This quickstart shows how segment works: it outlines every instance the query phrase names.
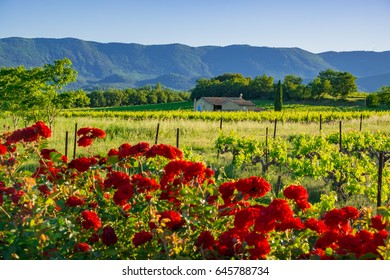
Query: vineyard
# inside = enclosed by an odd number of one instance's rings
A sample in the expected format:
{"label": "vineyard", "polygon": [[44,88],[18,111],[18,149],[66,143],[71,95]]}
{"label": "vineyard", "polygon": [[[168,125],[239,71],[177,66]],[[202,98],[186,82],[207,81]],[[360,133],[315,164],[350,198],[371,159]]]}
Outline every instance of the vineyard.
{"label": "vineyard", "polygon": [[[390,139],[388,135],[383,133],[370,133],[351,132],[346,134],[334,133],[327,136],[323,135],[311,136],[303,134],[286,138],[266,138],[264,142],[249,138],[243,138],[233,133],[220,135],[216,141],[216,147],[219,154],[231,153],[232,164],[240,169],[246,166],[261,165],[262,176],[272,174],[280,177],[283,176],[300,183],[305,178],[311,181],[321,180],[325,186],[336,192],[340,201],[346,201],[354,196],[360,196],[366,199],[366,203],[382,204],[378,199],[378,183],[382,193],[381,199],[389,204],[390,169],[384,167],[390,156]],[[276,194],[281,189],[280,182]]]}
{"label": "vineyard", "polygon": [[[138,113],[96,112],[66,112],[63,117],[64,125],[57,126],[67,129],[73,127],[76,115],[79,122],[100,122],[107,130],[81,125],[75,131],[75,158],[58,151],[63,149],[63,133],[54,132],[42,122],[17,130],[5,131],[0,138],[0,259],[390,259],[389,235],[390,221],[389,195],[390,175],[388,160],[390,148],[389,132],[367,131],[368,121],[384,116],[386,125],[386,114],[369,112],[349,113],[342,112],[266,114],[256,115],[248,113],[204,114],[189,112],[142,112]],[[213,161],[222,160],[242,175],[235,178],[208,166],[196,152],[165,144],[163,130],[157,144],[156,121],[162,122],[162,128],[173,118],[183,121],[183,125],[192,141],[202,141],[196,130],[189,127],[189,121],[199,123],[191,117],[202,117],[207,121],[204,127],[216,132],[205,136],[214,144],[204,150],[214,152]],[[284,131],[268,133],[268,126],[277,125],[275,120],[280,120],[279,129],[283,131],[283,122],[302,122],[305,127],[320,121],[338,123],[337,119],[350,120],[357,129],[364,119],[363,132],[356,131],[324,133],[325,126],[314,135],[296,133],[281,137]],[[263,121],[269,116],[265,137],[260,138],[227,131],[228,126],[245,130],[244,116]],[[140,127],[138,137],[146,137],[144,141],[132,142],[133,131],[119,128],[120,119],[127,123],[133,118],[130,128],[136,125],[151,125],[151,119],[157,118],[146,132]],[[310,190],[313,181],[319,181],[322,188],[317,199],[312,199]],[[114,145],[120,129],[128,140]],[[257,174],[244,176],[249,168],[255,168]],[[51,141],[52,136],[59,138],[61,143]],[[107,122],[107,116],[118,126]],[[104,144],[105,149],[96,148]],[[210,124],[215,123],[217,130]]]}
{"label": "vineyard", "polygon": [[373,111],[330,111],[332,110],[316,111],[312,112],[311,110],[304,111],[300,110],[292,110],[280,112],[275,112],[270,110],[259,113],[257,112],[196,112],[187,110],[161,111],[134,111],[130,112],[126,111],[110,111],[72,110],[71,111],[63,112],[62,116],[69,118],[87,117],[100,118],[116,118],[136,120],[154,119],[161,120],[176,120],[181,119],[211,121],[216,121],[221,119],[225,121],[244,121],[244,120],[260,122],[261,121],[272,121],[276,120],[284,122],[320,122],[320,117],[323,122],[342,120],[347,120],[363,118],[368,118],[372,116],[388,116],[388,111],[382,111],[377,112]]}

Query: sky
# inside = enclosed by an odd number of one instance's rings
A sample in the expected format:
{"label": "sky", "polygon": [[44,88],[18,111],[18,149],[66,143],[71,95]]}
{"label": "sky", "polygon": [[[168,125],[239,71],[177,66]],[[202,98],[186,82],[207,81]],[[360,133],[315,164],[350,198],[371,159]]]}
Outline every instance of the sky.
{"label": "sky", "polygon": [[208,45],[221,46],[236,44],[245,44],[253,46],[282,47],[296,47],[316,53],[327,51],[350,51],[354,50],[379,51],[390,50],[390,0],[219,0],[0,0],[0,38],[13,37],[36,38],[59,38],[72,37],[89,41],[104,42],[138,43],[145,45],[179,43],[191,46],[204,46]]}

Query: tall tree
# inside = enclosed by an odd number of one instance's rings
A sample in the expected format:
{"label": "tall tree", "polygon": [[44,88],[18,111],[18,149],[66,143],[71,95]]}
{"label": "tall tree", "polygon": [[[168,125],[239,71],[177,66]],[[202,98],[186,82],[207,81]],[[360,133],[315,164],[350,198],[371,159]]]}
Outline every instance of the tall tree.
{"label": "tall tree", "polygon": [[277,85],[277,89],[275,94],[274,109],[276,111],[282,111],[283,101],[283,89],[281,81],[279,80]]}

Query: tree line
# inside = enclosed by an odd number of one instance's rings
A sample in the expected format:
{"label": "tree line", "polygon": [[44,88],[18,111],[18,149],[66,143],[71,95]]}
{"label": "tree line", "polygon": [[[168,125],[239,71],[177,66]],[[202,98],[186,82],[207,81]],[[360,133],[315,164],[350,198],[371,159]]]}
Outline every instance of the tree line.
{"label": "tree line", "polygon": [[176,91],[171,89],[165,88],[159,83],[155,86],[146,86],[138,88],[117,89],[97,90],[93,91],[87,95],[90,100],[89,107],[106,107],[127,106],[131,105],[154,104],[164,103],[185,101],[190,99],[190,93],[182,91]]}
{"label": "tree line", "polygon": [[[273,77],[265,75],[259,76],[253,78],[244,76],[237,73],[227,73],[222,75],[208,79],[204,78],[198,79],[195,86],[191,92],[191,98],[199,98],[203,96],[218,96],[235,97],[242,93],[246,99],[252,99],[273,98],[275,94],[279,89]],[[322,71],[307,85],[303,83],[303,78],[296,75],[286,75],[282,83],[282,88],[285,99],[303,100],[306,99],[322,99],[325,95],[337,98],[343,98],[348,96],[349,94],[357,91],[356,81],[356,77],[347,72],[341,72],[330,69]]]}

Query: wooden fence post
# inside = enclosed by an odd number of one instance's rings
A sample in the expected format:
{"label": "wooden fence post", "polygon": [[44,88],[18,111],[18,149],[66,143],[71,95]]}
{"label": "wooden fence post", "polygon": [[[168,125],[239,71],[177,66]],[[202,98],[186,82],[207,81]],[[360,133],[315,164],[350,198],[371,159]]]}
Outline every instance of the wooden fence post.
{"label": "wooden fence post", "polygon": [[382,186],[382,182],[384,163],[384,153],[382,150],[379,154],[379,158],[378,175],[378,179],[377,196],[377,207],[380,207],[381,205],[381,200]]}
{"label": "wooden fence post", "polygon": [[341,153],[342,147],[342,122],[340,119],[339,126],[339,150]]}
{"label": "wooden fence post", "polygon": [[281,175],[278,175],[276,187],[275,193],[277,198],[279,192],[281,188]]}
{"label": "wooden fence post", "polygon": [[268,127],[266,127],[266,139],[265,143],[266,147],[265,154],[265,162],[267,165],[268,161]]}
{"label": "wooden fence post", "polygon": [[222,130],[223,124],[223,120],[221,116],[220,123],[220,130]]}
{"label": "wooden fence post", "polygon": [[77,158],[76,157],[77,140],[77,135],[78,125],[79,124],[75,123],[74,139],[74,146],[73,155],[73,159]]}
{"label": "wooden fence post", "polygon": [[68,154],[68,141],[69,135],[68,131],[66,131],[65,136],[65,155],[67,158]]}
{"label": "wooden fence post", "polygon": [[320,134],[322,131],[322,114],[320,114],[320,129],[319,127],[320,130]]}
{"label": "wooden fence post", "polygon": [[274,130],[273,139],[277,138],[276,137],[277,123],[277,119],[275,119],[274,124]]}
{"label": "wooden fence post", "polygon": [[176,139],[176,147],[179,148],[179,128],[177,128]]}
{"label": "wooden fence post", "polygon": [[360,126],[359,131],[362,131],[362,126],[363,118],[363,114],[361,114],[360,119]]}
{"label": "wooden fence post", "polygon": [[157,125],[155,140],[155,145],[157,145],[158,141],[159,132],[160,124],[159,122]]}

